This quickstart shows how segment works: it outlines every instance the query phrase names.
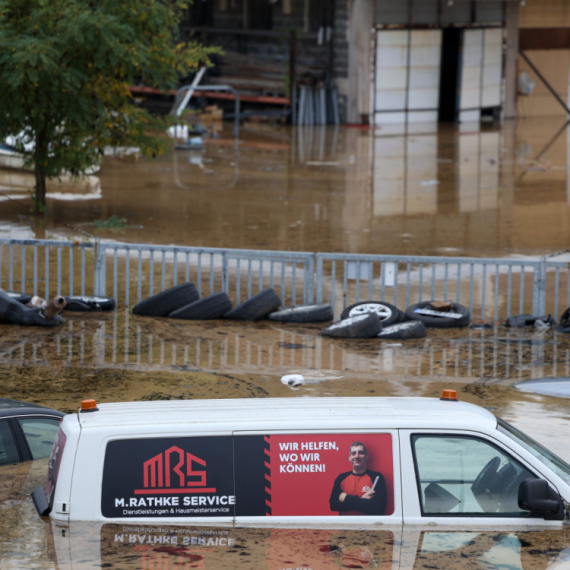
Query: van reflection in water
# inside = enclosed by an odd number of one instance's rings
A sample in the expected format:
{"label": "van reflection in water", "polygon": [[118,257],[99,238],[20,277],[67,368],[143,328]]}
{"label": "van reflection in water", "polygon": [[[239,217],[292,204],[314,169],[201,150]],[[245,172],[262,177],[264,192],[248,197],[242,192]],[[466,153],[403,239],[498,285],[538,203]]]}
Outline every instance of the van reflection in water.
{"label": "van reflection in water", "polygon": [[466,532],[425,531],[394,528],[387,530],[299,529],[274,529],[198,527],[84,523],[64,524],[49,522],[46,528],[51,529],[49,541],[57,569],[118,568],[126,570],[217,570],[224,568],[283,570],[301,569],[324,570],[360,568],[382,570],[458,569],[559,570],[570,568],[570,539],[567,530],[511,532],[470,531]]}

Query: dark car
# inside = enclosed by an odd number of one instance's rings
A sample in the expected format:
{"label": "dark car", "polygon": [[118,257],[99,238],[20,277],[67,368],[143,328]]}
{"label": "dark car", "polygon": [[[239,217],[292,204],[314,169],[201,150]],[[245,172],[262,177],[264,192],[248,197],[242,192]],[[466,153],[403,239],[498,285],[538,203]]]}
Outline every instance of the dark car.
{"label": "dark car", "polygon": [[49,457],[61,419],[65,414],[58,411],[33,404],[10,399],[0,398],[0,465],[11,464]]}

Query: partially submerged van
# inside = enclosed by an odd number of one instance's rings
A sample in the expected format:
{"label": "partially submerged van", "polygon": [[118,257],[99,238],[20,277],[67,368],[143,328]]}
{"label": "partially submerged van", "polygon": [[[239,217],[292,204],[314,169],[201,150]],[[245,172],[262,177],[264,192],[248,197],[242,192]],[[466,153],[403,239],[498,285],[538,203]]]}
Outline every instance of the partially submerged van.
{"label": "partially submerged van", "polygon": [[80,412],[64,417],[53,448],[45,488],[37,488],[32,495],[38,513],[59,521],[94,521],[120,523],[271,525],[366,525],[435,524],[459,526],[561,526],[570,509],[570,466],[540,445],[481,407],[458,401],[453,390],[444,390],[443,398],[314,398],[166,401],[97,404],[92,400],[83,401]]}

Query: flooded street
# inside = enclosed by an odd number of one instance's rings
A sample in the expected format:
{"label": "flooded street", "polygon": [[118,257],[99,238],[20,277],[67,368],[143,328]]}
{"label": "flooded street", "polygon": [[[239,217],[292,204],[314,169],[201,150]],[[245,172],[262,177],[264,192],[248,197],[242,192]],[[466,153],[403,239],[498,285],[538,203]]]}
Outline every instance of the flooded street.
{"label": "flooded street", "polygon": [[[49,218],[40,224],[28,217],[30,207],[25,180],[16,180],[20,192],[5,190],[12,176],[1,179],[0,237],[77,238],[70,225],[101,238],[129,242],[276,250],[502,257],[550,254],[567,249],[569,230],[567,136],[560,119],[524,120],[503,128],[483,124],[481,129],[457,131],[451,124],[405,136],[374,136],[368,131],[339,127],[289,128],[252,123],[243,127],[237,142],[227,127],[222,138],[205,138],[205,151],[180,151],[152,162],[126,158],[107,158],[98,177],[100,187],[92,180],[74,191],[68,184],[48,188]],[[108,220],[111,215],[125,220],[125,228],[100,228],[94,223]]]}
{"label": "flooded street", "polygon": [[[290,128],[248,123],[235,141],[228,127],[219,138],[206,138],[204,151],[179,151],[151,162],[131,158],[107,158],[99,175],[78,184],[65,180],[48,186],[48,216],[44,221],[30,218],[29,177],[5,171],[0,178],[0,238],[75,239],[83,233],[110,241],[271,250],[516,258],[531,258],[560,253],[556,259],[567,260],[570,240],[570,135],[559,120],[518,121],[503,128],[489,124],[468,129],[443,126],[403,136],[332,127]],[[401,341],[332,339],[319,336],[322,326],[256,322],[196,322],[135,316],[122,305],[110,313],[66,313],[65,325],[51,329],[0,325],[0,381],[2,396],[39,403],[68,412],[75,411],[84,397],[103,401],[262,397],[377,396],[439,396],[443,387],[457,389],[459,398],[486,407],[570,462],[570,407],[567,399],[524,392],[515,385],[526,380],[570,376],[570,335],[549,330],[495,328],[430,329],[426,339]],[[143,527],[132,525],[73,525],[64,528],[38,518],[27,494],[44,480],[46,465],[39,462],[1,468],[0,568],[173,568],[367,568],[558,569],[570,567],[570,531],[438,529],[325,530]],[[302,372],[305,384],[292,388],[280,382],[282,375]]]}

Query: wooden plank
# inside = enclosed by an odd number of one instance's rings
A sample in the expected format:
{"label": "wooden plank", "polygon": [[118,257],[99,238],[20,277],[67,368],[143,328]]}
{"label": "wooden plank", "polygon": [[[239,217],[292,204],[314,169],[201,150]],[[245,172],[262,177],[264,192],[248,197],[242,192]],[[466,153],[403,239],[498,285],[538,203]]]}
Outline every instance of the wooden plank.
{"label": "wooden plank", "polygon": [[570,49],[570,28],[527,28],[525,29],[520,29],[519,40],[520,47],[523,51],[530,50],[551,50]]}
{"label": "wooden plank", "polygon": [[534,0],[527,1],[525,5],[520,7],[520,28],[545,28],[550,27],[557,28],[570,26],[570,3],[566,0]]}

